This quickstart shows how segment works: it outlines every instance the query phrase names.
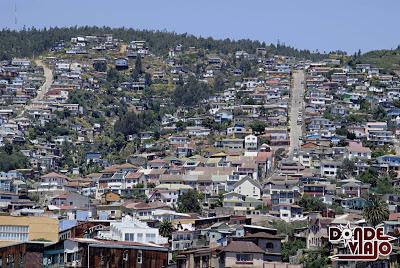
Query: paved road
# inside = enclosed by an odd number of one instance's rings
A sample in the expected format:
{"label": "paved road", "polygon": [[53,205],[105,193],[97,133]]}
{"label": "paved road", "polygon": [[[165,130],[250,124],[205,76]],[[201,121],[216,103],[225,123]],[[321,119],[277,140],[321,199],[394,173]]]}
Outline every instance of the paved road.
{"label": "paved road", "polygon": [[303,122],[298,124],[297,120],[299,111],[303,111],[304,106],[304,102],[303,98],[305,89],[304,84],[305,78],[304,71],[300,70],[295,70],[292,75],[293,81],[293,85],[291,91],[291,107],[289,115],[290,137],[289,158],[293,158],[293,152],[300,148],[300,143],[299,139],[302,135],[302,126]]}
{"label": "paved road", "polygon": [[[36,59],[38,60],[35,60],[36,65],[39,66],[43,67],[45,81],[39,89],[38,89],[37,94],[32,100],[31,98],[31,102],[43,100],[45,96],[45,95],[49,90],[51,86],[53,83],[53,74],[52,70],[45,65],[40,59]],[[30,103],[29,105],[25,105],[22,109],[20,113],[17,117],[22,117],[27,109],[32,106]]]}

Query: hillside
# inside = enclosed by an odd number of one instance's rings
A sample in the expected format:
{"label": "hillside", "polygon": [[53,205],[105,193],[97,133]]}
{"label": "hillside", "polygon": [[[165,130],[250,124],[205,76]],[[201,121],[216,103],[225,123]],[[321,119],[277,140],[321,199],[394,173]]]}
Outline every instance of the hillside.
{"label": "hillside", "polygon": [[172,32],[143,30],[139,30],[128,28],[92,27],[81,27],[39,29],[31,28],[18,31],[14,31],[7,29],[0,30],[0,60],[9,59],[12,57],[30,57],[44,52],[51,48],[56,41],[63,40],[68,40],[72,37],[80,35],[102,35],[110,33],[115,37],[126,41],[137,40],[146,40],[154,53],[161,55],[167,53],[169,49],[181,43],[185,47],[195,46],[194,47],[217,51],[224,54],[233,53],[239,50],[245,50],[250,53],[255,53],[256,49],[260,47],[264,47],[269,55],[274,55],[278,54],[282,55],[315,60],[321,59],[327,56],[319,53],[312,53],[308,50],[300,50],[284,45],[268,45],[262,42],[245,39],[235,41],[230,39],[219,40],[211,38],[198,37],[188,34],[177,34]]}
{"label": "hillside", "polygon": [[371,64],[374,66],[387,70],[400,70],[400,49],[395,49],[397,50],[378,50],[372,51],[365,53],[358,57],[354,60],[354,64],[362,63],[366,63]]}

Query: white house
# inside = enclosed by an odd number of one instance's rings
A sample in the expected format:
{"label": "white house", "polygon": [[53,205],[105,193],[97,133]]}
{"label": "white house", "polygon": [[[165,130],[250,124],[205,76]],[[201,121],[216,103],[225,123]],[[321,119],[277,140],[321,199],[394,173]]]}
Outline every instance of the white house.
{"label": "white house", "polygon": [[258,146],[258,138],[254,135],[249,135],[245,136],[245,149],[248,150],[257,150]]}
{"label": "white house", "polygon": [[145,223],[130,217],[126,217],[120,222],[110,222],[110,229],[109,233],[105,232],[101,232],[100,236],[114,240],[119,241],[128,241],[135,242],[150,243],[163,244],[168,242],[168,238],[162,237],[159,233],[159,229],[150,227]]}
{"label": "white house", "polygon": [[234,186],[234,192],[242,195],[259,199],[261,198],[261,187],[260,183],[256,180],[252,179],[250,176],[246,176],[237,182]]}
{"label": "white house", "polygon": [[348,159],[351,160],[355,158],[366,159],[371,159],[371,149],[367,147],[363,147],[361,143],[353,142],[349,142],[349,144],[346,148],[347,152],[347,155],[346,153]]}

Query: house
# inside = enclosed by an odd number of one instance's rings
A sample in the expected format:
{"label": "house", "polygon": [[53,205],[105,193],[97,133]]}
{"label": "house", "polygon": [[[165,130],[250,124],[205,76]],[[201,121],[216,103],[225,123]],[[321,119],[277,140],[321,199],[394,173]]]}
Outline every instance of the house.
{"label": "house", "polygon": [[238,238],[234,238],[234,240],[239,241],[247,241],[252,242],[259,247],[264,250],[264,261],[271,262],[280,262],[282,258],[281,253],[281,241],[282,237],[272,234],[265,232],[261,231],[256,233],[248,234],[243,237]]}
{"label": "house", "polygon": [[188,137],[174,136],[173,136],[168,138],[170,144],[173,145],[184,145],[188,143],[189,142],[189,138]]}
{"label": "house", "polygon": [[234,184],[234,192],[248,197],[252,197],[258,199],[262,198],[261,197],[261,186],[259,182],[257,180],[253,179],[250,176],[246,176]]}
{"label": "house", "polygon": [[243,142],[245,141],[242,139],[230,139],[226,138],[219,141],[216,141],[214,146],[220,148],[222,148],[221,147],[225,149],[234,151],[235,150],[240,150],[244,148]]}
{"label": "house", "polygon": [[39,268],[43,267],[43,260],[44,244],[35,242],[20,242],[6,243],[0,247],[0,261],[4,267],[7,266],[14,266],[14,264],[18,265],[21,267]]}
{"label": "house", "polygon": [[306,195],[316,197],[321,197],[325,196],[326,192],[327,185],[318,183],[311,183],[309,184],[307,183],[303,185],[303,194]]}
{"label": "house", "polygon": [[113,203],[120,202],[121,200],[121,196],[119,194],[111,192],[107,192],[101,195],[101,204],[108,205]]}
{"label": "house", "polygon": [[219,255],[220,251],[218,248],[203,247],[199,247],[199,248],[180,251],[176,258],[177,266],[179,268],[205,267],[223,267],[220,261]]}
{"label": "house", "polygon": [[317,215],[315,218],[313,214],[313,219],[312,217],[309,221],[309,228],[307,237],[306,242],[306,248],[309,249],[318,249],[323,247],[328,241],[328,227],[332,220],[333,219],[323,218]]}
{"label": "house", "polygon": [[[65,253],[64,262],[61,266],[68,267],[100,267],[109,265],[111,267],[123,267],[123,266],[135,268],[146,267],[163,267],[167,266],[168,260],[168,249],[162,246],[156,245],[153,243],[144,243],[121,241],[109,241],[84,238],[70,238],[63,242],[61,250]],[[45,259],[46,263],[51,263],[59,258],[49,258],[49,260]]]}
{"label": "house", "polygon": [[85,209],[89,208],[90,201],[89,197],[73,192],[67,192],[60,195],[54,197],[50,200],[50,204],[61,208],[66,207],[72,207],[76,208]]}
{"label": "house", "polygon": [[49,186],[47,187],[56,186],[63,186],[67,184],[70,180],[70,178],[64,175],[53,172],[50,173],[42,176],[41,177],[41,186],[45,186],[43,187]]}
{"label": "house", "polygon": [[248,241],[232,241],[226,246],[221,250],[221,261],[224,265],[224,267],[229,268],[227,267],[234,268],[241,268],[246,266],[257,268],[264,268],[264,255],[265,251],[258,246],[252,242]]}
{"label": "house", "polygon": [[54,242],[58,242],[58,219],[54,218],[46,217],[24,216],[20,216],[16,217],[12,216],[0,216],[0,241],[30,241],[39,239],[43,239]]}
{"label": "house", "polygon": [[273,212],[277,212],[277,215],[279,218],[288,222],[295,220],[299,220],[303,219],[303,208],[297,205],[291,204],[285,204],[284,203],[280,204],[272,205],[272,213],[270,214],[276,214]]}
{"label": "house", "polygon": [[367,201],[363,198],[359,197],[352,197],[348,198],[344,198],[339,200],[340,202],[340,206],[346,209],[355,210],[363,210],[366,205]]}
{"label": "house", "polygon": [[347,152],[347,157],[349,160],[358,159],[371,159],[371,149],[367,147],[363,147],[361,143],[359,142],[349,142],[349,144],[346,148]]}
{"label": "house", "polygon": [[241,125],[237,125],[239,124],[236,125],[232,127],[227,128],[227,134],[228,136],[232,136],[239,139],[243,138],[246,136],[251,134],[252,132],[252,130],[248,128],[246,128]]}
{"label": "house", "polygon": [[127,202],[123,204],[123,209],[124,213],[140,220],[149,220],[154,219],[154,212],[158,209],[164,209],[169,210],[172,208],[167,204],[163,203],[156,201],[157,202],[152,202],[148,203],[144,202]]}
{"label": "house", "polygon": [[111,239],[117,241],[128,241],[133,242],[148,243],[163,244],[168,242],[168,239],[163,237],[159,234],[159,229],[150,227],[145,223],[135,219],[130,219],[129,216],[126,220],[125,217],[122,221],[118,222],[110,222],[110,231],[102,231],[98,236],[107,239]]}
{"label": "house", "polygon": [[384,156],[377,157],[376,160],[378,164],[377,165],[380,169],[386,172],[387,172],[391,171],[396,172],[398,178],[400,174],[400,156],[392,155],[382,155]]}
{"label": "house", "polygon": [[243,213],[249,213],[250,211],[254,211],[257,207],[261,207],[263,203],[261,200],[256,199],[252,197],[247,197],[243,195],[233,192],[229,193],[224,194],[223,205],[224,208],[230,208],[234,210],[232,211],[238,214]]}
{"label": "house", "polygon": [[369,186],[356,181],[351,181],[346,183],[341,186],[341,192],[344,196],[349,197],[360,197],[363,195],[368,194],[368,192]]}
{"label": "house", "polygon": [[249,135],[245,136],[245,149],[249,151],[256,151],[258,147],[258,138],[254,135]]}
{"label": "house", "polygon": [[320,164],[320,175],[324,177],[333,178],[335,178],[337,174],[340,167],[341,167],[342,163],[338,161],[324,160],[322,160]]}
{"label": "house", "polygon": [[173,251],[178,250],[185,250],[198,247],[205,246],[207,245],[204,235],[202,235],[201,230],[180,230],[172,233],[172,249]]}
{"label": "house", "polygon": [[119,70],[124,70],[128,69],[129,65],[128,67],[128,59],[124,58],[118,58],[114,60],[114,64],[116,69]]}
{"label": "house", "polygon": [[99,152],[89,152],[87,153],[86,154],[86,162],[87,164],[94,163],[99,163],[101,162],[102,154]]}

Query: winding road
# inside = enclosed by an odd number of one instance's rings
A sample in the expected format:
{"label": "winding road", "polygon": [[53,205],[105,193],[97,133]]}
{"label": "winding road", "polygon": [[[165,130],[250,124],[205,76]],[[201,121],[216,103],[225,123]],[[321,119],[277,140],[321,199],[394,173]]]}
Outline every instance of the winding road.
{"label": "winding road", "polygon": [[293,84],[291,90],[291,105],[289,117],[290,136],[289,157],[291,160],[293,157],[293,153],[300,148],[300,143],[299,139],[302,135],[302,127],[304,120],[300,123],[296,122],[300,111],[302,112],[304,108],[304,103],[303,99],[305,88],[304,84],[305,82],[305,75],[303,70],[294,70],[292,76],[293,80]]}

